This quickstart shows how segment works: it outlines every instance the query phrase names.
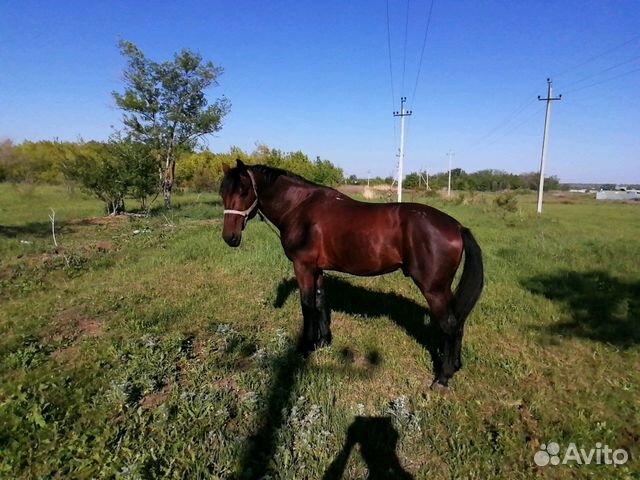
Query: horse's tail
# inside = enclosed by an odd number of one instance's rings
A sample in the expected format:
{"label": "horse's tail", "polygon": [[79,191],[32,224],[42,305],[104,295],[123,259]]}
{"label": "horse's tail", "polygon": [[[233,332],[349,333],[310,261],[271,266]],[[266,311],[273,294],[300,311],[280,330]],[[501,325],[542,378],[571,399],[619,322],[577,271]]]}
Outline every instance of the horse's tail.
{"label": "horse's tail", "polygon": [[474,237],[469,229],[462,227],[461,231],[463,242],[463,247],[465,254],[464,266],[462,274],[454,295],[453,306],[454,314],[457,321],[463,323],[477,302],[483,289],[484,282],[482,252]]}

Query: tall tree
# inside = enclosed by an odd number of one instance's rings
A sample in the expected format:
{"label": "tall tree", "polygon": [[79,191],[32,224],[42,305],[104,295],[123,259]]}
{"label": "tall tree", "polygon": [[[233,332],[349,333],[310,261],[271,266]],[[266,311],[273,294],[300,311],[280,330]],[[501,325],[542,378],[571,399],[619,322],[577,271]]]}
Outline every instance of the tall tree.
{"label": "tall tree", "polygon": [[166,208],[171,208],[171,194],[175,179],[175,166],[179,152],[194,149],[205,135],[214,133],[222,129],[222,120],[230,109],[230,103],[224,96],[209,103],[204,91],[218,84],[217,79],[223,73],[222,69],[203,59],[200,55],[186,49],[174,55],[173,61],[159,62],[149,60],[136,45],[129,41],[119,41],[120,53],[128,59],[123,78],[125,86],[123,93],[113,92],[113,96],[118,107],[125,112],[123,120],[127,132],[137,141],[143,142],[152,148],[158,162],[158,169]]}

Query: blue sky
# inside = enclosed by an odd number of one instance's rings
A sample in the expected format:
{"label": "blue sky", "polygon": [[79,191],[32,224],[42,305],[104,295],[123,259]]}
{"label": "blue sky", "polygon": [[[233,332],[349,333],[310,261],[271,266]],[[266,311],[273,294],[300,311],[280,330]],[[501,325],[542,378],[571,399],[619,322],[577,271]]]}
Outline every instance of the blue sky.
{"label": "blue sky", "polygon": [[117,49],[118,38],[134,41],[150,58],[163,61],[182,48],[191,48],[225,69],[218,88],[211,90],[210,96],[226,95],[233,104],[222,131],[207,142],[212,151],[226,151],[232,144],[251,151],[258,141],[286,151],[299,149],[311,156],[330,159],[350,173],[388,176],[394,172],[400,127],[391,112],[399,108],[399,95],[405,94],[414,113],[407,123],[406,172],[422,168],[440,172],[446,168],[446,151],[455,151],[454,164],[470,171],[488,167],[518,172],[538,170],[545,106],[535,98],[546,93],[546,77],[552,76],[555,93],[563,93],[562,101],[553,103],[547,172],[567,181],[640,182],[640,3],[636,0],[516,1],[435,0],[427,44],[415,98],[413,94],[430,0],[410,0],[405,58],[406,1],[389,0],[393,94],[391,87],[385,0],[321,1],[109,1],[0,1],[0,136],[18,141],[44,139],[106,139],[121,117],[109,93],[119,89],[124,62]]}

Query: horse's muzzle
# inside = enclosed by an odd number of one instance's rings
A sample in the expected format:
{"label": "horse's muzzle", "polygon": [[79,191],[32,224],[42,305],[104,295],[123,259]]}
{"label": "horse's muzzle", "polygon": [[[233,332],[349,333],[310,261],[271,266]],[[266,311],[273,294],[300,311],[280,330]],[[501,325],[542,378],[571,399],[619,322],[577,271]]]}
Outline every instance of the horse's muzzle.
{"label": "horse's muzzle", "polygon": [[241,233],[235,234],[237,233],[231,233],[231,234],[223,236],[224,241],[230,246],[235,248],[239,246],[241,242]]}

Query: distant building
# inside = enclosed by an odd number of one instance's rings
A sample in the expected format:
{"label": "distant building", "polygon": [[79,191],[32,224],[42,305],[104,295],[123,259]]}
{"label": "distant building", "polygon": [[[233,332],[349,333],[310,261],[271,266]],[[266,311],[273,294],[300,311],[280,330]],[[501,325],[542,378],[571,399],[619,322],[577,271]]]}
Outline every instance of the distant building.
{"label": "distant building", "polygon": [[603,190],[596,193],[596,200],[636,200],[640,201],[640,190],[631,189],[621,186],[616,186],[615,190]]}

